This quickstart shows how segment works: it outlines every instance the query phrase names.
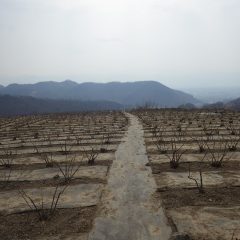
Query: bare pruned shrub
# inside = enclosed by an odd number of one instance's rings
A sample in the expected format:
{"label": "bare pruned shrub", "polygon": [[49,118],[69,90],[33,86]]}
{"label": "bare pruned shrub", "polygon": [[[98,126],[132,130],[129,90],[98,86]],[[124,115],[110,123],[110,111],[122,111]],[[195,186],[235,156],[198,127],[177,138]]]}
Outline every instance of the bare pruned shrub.
{"label": "bare pruned shrub", "polygon": [[43,138],[45,143],[48,147],[52,147],[53,143],[52,145],[52,140],[50,135],[47,135],[43,136]]}
{"label": "bare pruned shrub", "polygon": [[199,136],[190,137],[192,138],[190,139],[192,139],[197,143],[200,154],[201,153],[205,152],[207,147],[206,146],[205,139],[203,131],[202,130]]}
{"label": "bare pruned shrub", "polygon": [[64,181],[68,183],[72,180],[74,176],[78,171],[80,169],[80,165],[79,164],[77,165],[76,159],[76,155],[75,155],[71,157],[70,156],[66,156],[66,161],[63,163],[58,163],[57,165],[60,171],[64,178]]}
{"label": "bare pruned shrub", "polygon": [[178,124],[176,128],[175,130],[174,128],[175,133],[180,137],[182,138],[182,141],[185,136],[186,136],[188,127],[186,124],[186,126],[179,124]]}
{"label": "bare pruned shrub", "polygon": [[151,126],[151,120],[144,117],[144,115],[138,114],[138,117],[142,123],[148,126]]}
{"label": "bare pruned shrub", "polygon": [[203,184],[202,168],[202,164],[207,154],[206,155],[206,152],[204,156],[199,163],[199,181],[198,179],[193,177],[191,174],[190,165],[190,161],[189,163],[188,174],[189,172],[188,176],[188,179],[193,180],[195,183],[199,192],[199,193],[203,193],[205,192]]}
{"label": "bare pruned shrub", "polygon": [[[88,165],[94,165],[97,158],[102,151],[103,153],[103,149],[101,144],[95,143],[95,144],[91,142],[90,144],[90,142],[86,145],[90,146],[90,149],[86,149],[83,145],[83,154],[87,159],[87,160]],[[105,153],[105,150],[104,151]]]}
{"label": "bare pruned shrub", "polygon": [[229,130],[230,135],[238,135],[239,133],[238,125],[233,122],[233,120],[229,120],[229,122],[227,124],[227,130]]}
{"label": "bare pruned shrub", "polygon": [[100,150],[96,150],[94,147],[90,147],[90,150],[84,150],[84,153],[88,161],[88,165],[94,165],[95,163],[95,161],[100,153]]}
{"label": "bare pruned shrub", "polygon": [[53,142],[49,141],[49,144],[47,148],[49,149],[45,152],[40,151],[40,147],[34,144],[33,145],[35,151],[40,157],[40,159],[44,161],[47,168],[48,166],[49,168],[54,166],[54,163],[53,152],[51,152],[52,143]]}
{"label": "bare pruned shrub", "polygon": [[184,145],[184,143],[177,144],[179,143],[179,138],[173,137],[175,138],[171,138],[170,148],[169,153],[165,154],[169,159],[170,161],[170,167],[176,169],[178,167],[182,156],[182,155],[187,151],[182,149]]}
{"label": "bare pruned shrub", "polygon": [[8,168],[8,169],[1,170],[0,173],[0,180],[2,183],[2,188],[4,188],[9,184],[11,176],[12,170],[12,168]]}
{"label": "bare pruned shrub", "polygon": [[50,207],[47,207],[45,201],[44,203],[43,193],[39,202],[39,200],[36,200],[24,191],[23,189],[19,190],[20,197],[21,196],[24,200],[25,202],[28,206],[30,210],[35,212],[38,214],[38,218],[40,221],[44,221],[48,220],[53,216],[56,211],[61,195],[63,194],[66,189],[68,185],[65,186],[60,189],[59,188],[58,184],[55,188],[53,193],[51,202]]}
{"label": "bare pruned shrub", "polygon": [[39,132],[35,132],[33,136],[35,138],[33,139],[38,139],[39,137]]}
{"label": "bare pruned shrub", "polygon": [[235,229],[232,234],[231,240],[240,240],[240,238],[236,237],[235,234],[237,230],[238,229]]}
{"label": "bare pruned shrub", "polygon": [[220,135],[218,134],[220,133],[219,126],[214,125],[213,126],[212,121],[208,122],[208,124],[205,120],[201,123],[203,123],[203,129],[202,129],[206,136],[209,137],[216,135]]}
{"label": "bare pruned shrub", "polygon": [[8,148],[4,148],[1,155],[0,156],[0,165],[6,168],[10,168],[13,164],[15,158],[16,152],[16,150],[14,150],[14,151]]}
{"label": "bare pruned shrub", "polygon": [[102,144],[108,144],[106,145],[110,144],[111,135],[115,133],[113,132],[111,132],[110,129],[105,130],[108,131],[104,134],[103,135]]}
{"label": "bare pruned shrub", "polygon": [[33,148],[35,152],[35,153],[40,154],[40,150],[38,146],[34,143],[32,143]]}
{"label": "bare pruned shrub", "polygon": [[228,160],[230,157],[228,153],[229,151],[228,145],[228,141],[226,141],[222,136],[222,142],[221,140],[212,138],[211,142],[206,142],[206,146],[207,146],[210,157],[211,166],[218,168],[222,166],[223,161]]}
{"label": "bare pruned shrub", "polygon": [[76,141],[76,144],[79,145],[80,145],[83,139],[81,135],[80,134],[75,132],[74,137]]}
{"label": "bare pruned shrub", "polygon": [[229,151],[233,152],[237,150],[238,145],[240,141],[240,135],[235,135],[233,136],[229,136],[228,147]]}
{"label": "bare pruned shrub", "polygon": [[156,126],[154,126],[152,130],[152,135],[153,137],[151,138],[156,139],[156,142],[155,143],[158,150],[160,154],[166,154],[167,152],[167,148],[168,150],[167,146],[166,142],[165,142],[163,134],[164,134],[163,127],[160,127],[160,128]]}
{"label": "bare pruned shrub", "polygon": [[42,152],[44,153],[40,153],[40,157],[45,163],[46,167],[50,168],[54,166],[54,162],[55,162],[53,158],[53,153],[51,152]]}
{"label": "bare pruned shrub", "polygon": [[231,151],[232,152],[237,150],[238,145],[240,141],[240,130],[235,126],[231,124],[229,125],[232,127],[228,127],[229,131],[230,131],[228,137],[229,137],[228,146],[229,151]]}
{"label": "bare pruned shrub", "polygon": [[61,146],[61,150],[60,151],[63,155],[67,155],[71,153],[72,147],[72,146],[68,144],[68,140],[64,140],[63,146],[62,144]]}

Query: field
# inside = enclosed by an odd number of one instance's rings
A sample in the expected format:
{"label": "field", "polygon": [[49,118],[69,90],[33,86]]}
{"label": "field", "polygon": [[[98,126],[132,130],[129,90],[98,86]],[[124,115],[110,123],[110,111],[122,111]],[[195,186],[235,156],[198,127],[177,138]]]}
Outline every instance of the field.
{"label": "field", "polygon": [[240,236],[240,151],[239,147],[240,133],[240,113],[224,111],[203,111],[193,110],[189,111],[171,110],[143,110],[136,112],[144,125],[145,139],[149,161],[157,186],[159,199],[162,203],[169,221],[172,227],[173,232],[186,233],[194,239],[234,239]]}
{"label": "field", "polygon": [[103,112],[25,116],[0,118],[0,239],[6,240],[29,239],[65,239],[92,240],[115,239],[119,240],[152,239],[163,239],[226,240],[240,239],[240,113],[230,111],[163,109],[137,109],[130,113],[118,112]]}
{"label": "field", "polygon": [[114,154],[127,128],[128,120],[122,113],[113,112],[103,113],[98,113],[66,114],[30,116],[24,116],[13,118],[4,118],[0,119],[0,205],[0,239],[47,239],[52,236],[56,237],[84,236],[91,228],[103,188],[107,181],[108,170],[115,158]]}

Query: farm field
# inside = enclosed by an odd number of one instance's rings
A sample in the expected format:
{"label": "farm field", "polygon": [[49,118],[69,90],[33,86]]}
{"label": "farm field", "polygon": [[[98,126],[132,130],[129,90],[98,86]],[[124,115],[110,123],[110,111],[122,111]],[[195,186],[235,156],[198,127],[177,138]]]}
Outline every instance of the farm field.
{"label": "farm field", "polygon": [[12,240],[35,239],[103,240],[107,239],[128,240],[169,240],[185,239],[200,240],[235,240],[240,239],[240,113],[231,111],[163,109],[140,109],[129,112],[99,112],[72,114],[55,114],[28,116],[20,116],[12,118],[0,118],[0,239]]}
{"label": "farm field", "polygon": [[236,112],[225,111],[185,110],[143,110],[132,112],[140,118],[144,128],[144,135],[150,166],[158,188],[157,192],[158,198],[163,206],[174,235],[188,236],[192,239],[240,239],[240,150],[239,146],[240,136],[240,114]]}
{"label": "farm field", "polygon": [[77,239],[85,239],[92,226],[103,188],[107,181],[109,169],[115,158],[115,152],[128,126],[128,120],[122,112],[98,112],[94,113],[68,114],[59,114],[15,117],[16,118],[0,118],[0,239],[72,239],[77,236]]}

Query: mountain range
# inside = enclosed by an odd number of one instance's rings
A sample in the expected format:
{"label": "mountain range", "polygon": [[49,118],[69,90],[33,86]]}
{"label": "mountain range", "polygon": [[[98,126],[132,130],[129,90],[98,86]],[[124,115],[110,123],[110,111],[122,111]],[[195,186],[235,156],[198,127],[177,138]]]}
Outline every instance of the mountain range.
{"label": "mountain range", "polygon": [[212,104],[204,105],[205,108],[216,109],[228,109],[240,111],[240,98],[237,98],[237,99],[227,102],[228,103],[219,102]]}
{"label": "mountain range", "polygon": [[199,104],[199,101],[189,94],[176,90],[170,88],[156,81],[121,82],[99,83],[81,83],[79,84],[70,80],[67,80],[63,82],[55,82],[51,81],[47,82],[41,82],[34,84],[11,84],[5,87],[0,87],[0,95],[23,96],[29,96],[44,99],[65,99],[70,100],[93,101],[108,101],[117,103],[126,106],[136,106],[143,105],[146,103],[152,103],[157,106],[162,107],[176,107],[182,104],[190,103],[195,104]]}
{"label": "mountain range", "polygon": [[120,104],[108,101],[88,101],[72,100],[40,99],[27,96],[20,96],[0,95],[0,116],[23,115],[33,114],[50,113],[76,112],[91,111],[119,110],[123,109],[123,106]]}
{"label": "mountain range", "polygon": [[[67,112],[118,110],[128,108],[141,106],[154,107],[177,107],[187,109],[194,109],[201,104],[199,101],[189,94],[169,88],[156,81],[129,82],[123,83],[117,82],[105,83],[85,83],[79,84],[69,80],[62,82],[41,82],[34,84],[11,84],[5,87],[0,84],[0,115],[5,116],[25,114],[54,113]],[[205,105],[202,107],[211,109],[220,108],[231,109],[236,110],[240,110],[240,98],[228,102],[227,103],[219,102],[212,104]]]}

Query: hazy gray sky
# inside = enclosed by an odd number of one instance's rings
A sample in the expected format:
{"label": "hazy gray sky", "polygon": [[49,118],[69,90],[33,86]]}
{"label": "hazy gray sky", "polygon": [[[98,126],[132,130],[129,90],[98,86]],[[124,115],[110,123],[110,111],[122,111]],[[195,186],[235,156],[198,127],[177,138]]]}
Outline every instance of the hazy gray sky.
{"label": "hazy gray sky", "polygon": [[88,81],[104,82],[111,81],[156,80],[173,87],[210,85],[236,85],[240,86],[240,0],[234,0],[81,0],[0,0],[0,83],[5,85],[14,82],[26,83],[44,80],[52,80],[61,81],[69,78],[77,82]]}

